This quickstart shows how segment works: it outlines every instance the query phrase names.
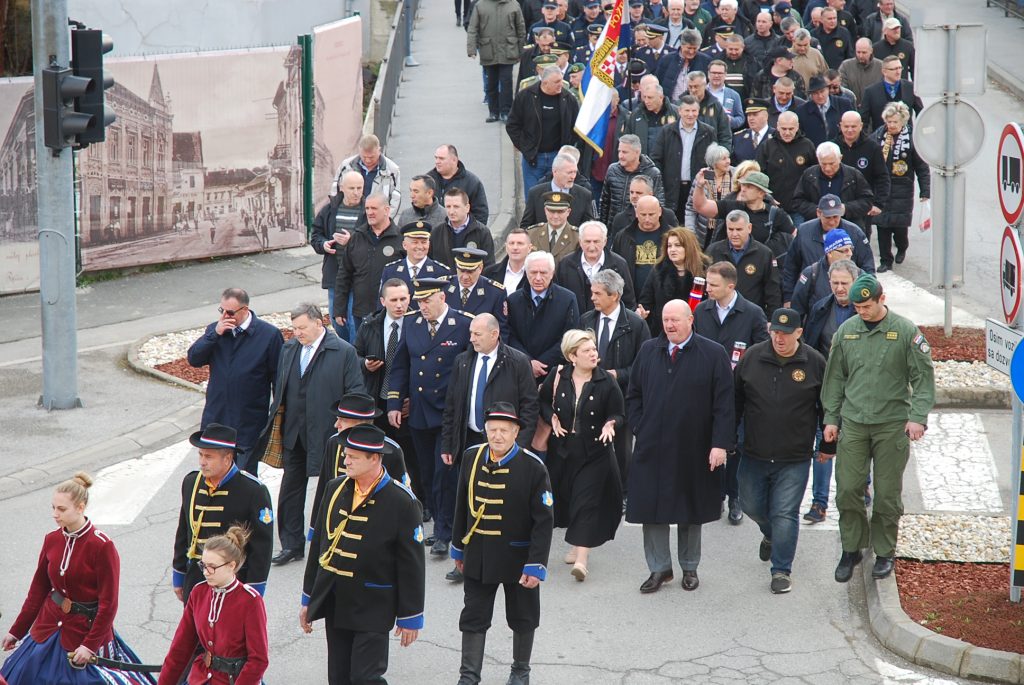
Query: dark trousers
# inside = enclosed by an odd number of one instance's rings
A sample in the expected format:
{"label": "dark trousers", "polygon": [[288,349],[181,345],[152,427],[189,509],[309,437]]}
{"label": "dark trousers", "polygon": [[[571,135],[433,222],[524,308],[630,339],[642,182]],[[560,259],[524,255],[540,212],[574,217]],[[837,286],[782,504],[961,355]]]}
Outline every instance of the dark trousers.
{"label": "dark trousers", "polygon": [[257,471],[259,460],[254,457],[253,452],[253,446],[237,446],[235,454],[235,463],[238,468],[247,472],[254,476],[258,476]]}
{"label": "dark trousers", "polygon": [[455,11],[456,17],[463,21],[464,25],[468,24],[472,6],[472,0],[454,0]]}
{"label": "dark trousers", "polygon": [[425,490],[430,493],[430,507],[432,511],[434,523],[433,535],[437,541],[451,542],[455,499],[458,471],[458,465],[447,466],[440,458],[441,440],[441,427],[422,429],[412,429],[411,433]]}
{"label": "dark trousers", "polygon": [[424,492],[417,464],[418,463],[408,424],[403,422],[400,428],[394,428],[387,419],[386,406],[386,401],[378,399],[377,404],[384,412],[381,416],[374,420],[374,424],[379,428],[384,431],[387,436],[399,444],[405,460],[407,471],[413,491],[425,508],[429,509],[429,505]]}
{"label": "dark trousers", "polygon": [[905,252],[909,246],[908,226],[877,226],[878,231],[879,261],[882,264],[892,265],[894,260],[892,252],[892,246],[894,242],[898,252]]}
{"label": "dark trousers", "polygon": [[727,497],[731,499],[737,498],[739,493],[738,484],[738,468],[742,455],[742,451],[741,447],[744,439],[744,426],[741,420],[737,431],[738,443],[735,453],[729,455],[725,468],[720,470],[721,478],[720,483],[721,495],[723,500]]}
{"label": "dark trousers", "polygon": [[490,114],[508,115],[512,105],[513,92],[512,87],[512,76],[513,66],[509,64],[497,64],[484,66],[487,103]]}
{"label": "dark trousers", "polygon": [[388,666],[389,648],[389,638],[387,633],[358,632],[335,628],[331,619],[324,621],[328,650],[328,685],[346,685],[381,684],[386,685],[387,681],[384,677]]}
{"label": "dark trousers", "polygon": [[634,437],[630,430],[621,430],[616,433],[614,444],[614,449],[620,477],[622,490],[624,497],[627,493],[626,487],[629,463],[631,461],[633,441]]}
{"label": "dark trousers", "polygon": [[675,210],[677,217],[681,217],[685,216],[686,205],[689,198],[691,187],[691,181],[681,181],[680,184],[679,194],[677,200]]}
{"label": "dark trousers", "polygon": [[505,583],[484,583],[466,576],[464,582],[464,608],[460,617],[459,627],[461,632],[483,633],[490,629],[496,592],[500,584],[504,591],[507,625],[516,633],[533,631],[539,626],[540,608],[539,594],[540,588],[527,589],[517,582]]}
{"label": "dark trousers", "polygon": [[280,541],[283,549],[305,550],[304,510],[308,481],[306,461],[307,457],[306,450],[300,438],[292,449],[284,449],[283,464],[283,472],[279,495],[277,516]]}

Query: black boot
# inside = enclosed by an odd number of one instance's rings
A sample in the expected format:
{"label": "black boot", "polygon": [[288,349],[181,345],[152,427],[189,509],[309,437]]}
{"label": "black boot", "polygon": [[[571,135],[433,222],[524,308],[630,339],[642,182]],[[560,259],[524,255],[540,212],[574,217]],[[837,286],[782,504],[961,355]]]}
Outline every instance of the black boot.
{"label": "black boot", "polygon": [[460,678],[457,685],[478,685],[481,681],[481,674],[483,662],[486,637],[486,633],[462,632],[462,659],[460,669]]}
{"label": "black boot", "polygon": [[506,685],[529,685],[530,663],[534,637],[534,631],[527,632],[513,632],[513,661],[509,678]]}

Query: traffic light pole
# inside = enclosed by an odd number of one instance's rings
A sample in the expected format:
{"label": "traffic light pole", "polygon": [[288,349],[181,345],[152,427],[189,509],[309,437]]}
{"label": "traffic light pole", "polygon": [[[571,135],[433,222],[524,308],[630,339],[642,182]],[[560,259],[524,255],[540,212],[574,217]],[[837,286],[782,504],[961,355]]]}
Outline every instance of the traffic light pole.
{"label": "traffic light pole", "polygon": [[39,235],[43,384],[39,405],[47,409],[68,409],[81,406],[77,386],[77,324],[75,295],[76,275],[74,221],[73,156],[70,148],[54,151],[44,145],[43,95],[41,70],[52,64],[68,66],[70,58],[67,0],[31,0],[33,55],[35,83],[35,134],[37,181],[38,231]]}

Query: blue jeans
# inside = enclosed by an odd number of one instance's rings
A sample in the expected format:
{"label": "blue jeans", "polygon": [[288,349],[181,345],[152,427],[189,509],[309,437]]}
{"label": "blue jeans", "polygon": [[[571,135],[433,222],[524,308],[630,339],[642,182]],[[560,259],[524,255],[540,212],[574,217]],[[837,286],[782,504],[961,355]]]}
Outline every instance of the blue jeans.
{"label": "blue jeans", "polygon": [[799,508],[809,475],[809,462],[770,462],[744,456],[740,461],[738,472],[740,502],[744,511],[759,527],[764,537],[771,541],[771,573],[790,573],[797,544],[799,528]]}
{"label": "blue jeans", "polygon": [[352,309],[353,303],[353,299],[351,293],[348,299],[346,317],[346,326],[341,326],[334,320],[334,302],[335,288],[327,288],[329,316],[336,334],[343,340],[354,344],[357,327],[354,322]]}
{"label": "blue jeans", "polygon": [[522,159],[522,169],[524,185],[524,196],[528,196],[529,190],[534,186],[540,183],[546,174],[550,173],[552,163],[558,152],[542,152],[537,155],[536,162],[531,165],[524,155]]}
{"label": "blue jeans", "polygon": [[820,427],[816,433],[815,444],[815,452],[812,464],[812,504],[818,504],[827,510],[828,506],[830,493],[830,482],[832,477],[833,467],[833,458],[822,462],[818,462],[818,449],[822,440],[822,431]]}

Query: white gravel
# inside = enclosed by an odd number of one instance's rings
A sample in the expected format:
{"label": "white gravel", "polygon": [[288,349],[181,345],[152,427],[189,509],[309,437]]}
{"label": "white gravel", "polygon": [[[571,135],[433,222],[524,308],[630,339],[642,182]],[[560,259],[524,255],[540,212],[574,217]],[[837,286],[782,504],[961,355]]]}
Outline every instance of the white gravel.
{"label": "white gravel", "polygon": [[943,514],[907,514],[901,518],[897,552],[898,556],[923,560],[973,562],[1005,562],[1010,559],[1011,531],[1009,517]]}
{"label": "white gravel", "polygon": [[[153,337],[146,341],[139,349],[139,361],[150,368],[185,357],[189,348],[205,331],[204,327],[174,332]],[[287,313],[275,313],[266,316],[260,315],[261,319],[283,329],[290,325],[290,320]]]}
{"label": "white gravel", "polygon": [[990,389],[1011,389],[1009,377],[990,367],[985,362],[977,361],[970,362],[954,361],[934,362],[936,388],[953,388],[966,387]]}

